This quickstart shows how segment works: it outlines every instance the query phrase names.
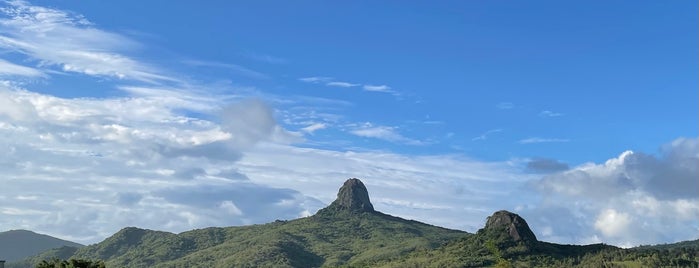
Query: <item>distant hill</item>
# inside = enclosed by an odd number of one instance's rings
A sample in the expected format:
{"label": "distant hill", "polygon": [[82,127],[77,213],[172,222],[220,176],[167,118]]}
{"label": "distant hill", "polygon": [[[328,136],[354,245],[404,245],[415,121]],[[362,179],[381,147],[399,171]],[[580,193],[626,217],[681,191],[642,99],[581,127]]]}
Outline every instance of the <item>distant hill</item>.
{"label": "distant hill", "polygon": [[437,249],[417,251],[403,258],[378,263],[372,266],[381,267],[549,267],[553,268],[564,267],[616,267],[623,268],[646,267],[699,267],[699,240],[669,244],[623,249],[603,244],[583,245],[564,245],[538,241],[524,219],[518,215],[507,211],[499,211],[488,217],[485,227],[481,229],[474,235],[455,240]]}
{"label": "distant hill", "polygon": [[107,267],[318,267],[323,266],[334,267],[344,265],[363,266],[383,260],[399,258],[417,250],[424,250],[436,248],[452,240],[470,235],[466,232],[448,229],[391,216],[375,211],[370,201],[366,187],[358,179],[350,179],[340,188],[337,200],[311,217],[252,226],[198,229],[178,234],[127,227],[99,243],[78,249],[72,257],[106,261]]}
{"label": "distant hill", "polygon": [[487,218],[485,226],[475,234],[443,228],[392,216],[375,211],[364,184],[356,179],[349,179],[340,189],[335,201],[312,216],[288,221],[277,221],[265,224],[237,227],[199,229],[178,234],[128,227],[97,244],[79,248],[66,247],[52,250],[25,260],[8,264],[8,268],[28,268],[43,260],[57,257],[62,259],[75,258],[106,261],[108,267],[402,267],[699,267],[699,240],[673,244],[623,249],[603,244],[585,245],[563,245],[539,241],[524,219],[518,215],[507,211],[499,211]]}
{"label": "distant hill", "polygon": [[39,263],[44,260],[50,260],[56,258],[64,260],[71,258],[75,253],[78,249],[78,247],[66,246],[62,246],[62,247],[50,249],[41,253],[22,260],[18,261],[11,262],[6,264],[5,268],[34,268],[38,262]]}
{"label": "distant hill", "polygon": [[9,262],[20,260],[41,253],[50,249],[66,246],[78,248],[84,246],[80,244],[33,232],[25,230],[10,230],[12,231],[0,232],[0,260],[5,260]]}

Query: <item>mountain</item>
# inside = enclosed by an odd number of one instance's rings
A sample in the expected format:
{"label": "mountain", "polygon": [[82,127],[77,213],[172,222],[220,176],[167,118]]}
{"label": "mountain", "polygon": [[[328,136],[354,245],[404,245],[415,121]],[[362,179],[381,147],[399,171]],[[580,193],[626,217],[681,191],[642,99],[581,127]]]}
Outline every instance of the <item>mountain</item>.
{"label": "mountain", "polygon": [[628,249],[623,249],[603,244],[582,245],[564,245],[539,241],[529,227],[525,220],[515,213],[504,211],[499,211],[487,218],[485,226],[473,235],[454,240],[439,248],[414,252],[403,258],[377,263],[376,267],[553,267],[621,267],[699,267],[699,240],[653,246],[647,246]]}
{"label": "mountain", "polygon": [[539,241],[524,218],[512,212],[501,210],[488,217],[484,227],[474,234],[447,229],[389,215],[376,211],[371,203],[365,186],[359,179],[349,179],[341,187],[335,201],[312,216],[294,220],[255,225],[236,227],[198,229],[177,234],[131,227],[125,228],[99,243],[77,249],[66,247],[52,250],[21,262],[9,263],[8,268],[32,267],[42,260],[58,257],[63,259],[74,258],[106,261],[107,267],[494,267],[699,267],[699,240],[666,245],[648,246],[626,249],[602,244],[584,245],[563,245]]}
{"label": "mountain", "polygon": [[49,236],[25,230],[12,230],[4,232],[0,232],[0,260],[5,260],[9,262],[23,259],[35,255],[53,248],[58,248],[63,246],[76,247],[74,248],[82,247],[83,245]]}
{"label": "mountain", "polygon": [[131,227],[123,229],[100,243],[79,249],[72,257],[105,260],[108,267],[316,267],[325,266],[332,267],[344,265],[364,266],[381,261],[399,258],[417,250],[434,249],[452,240],[470,235],[466,232],[438,227],[388,215],[375,211],[370,201],[367,189],[359,179],[348,179],[340,189],[334,202],[311,217],[287,221],[278,221],[266,224],[237,227],[199,229],[177,234],[142,229]]}
{"label": "mountain", "polygon": [[39,254],[24,259],[20,261],[11,262],[6,264],[6,268],[31,268],[35,267],[37,263],[39,263],[44,260],[50,260],[55,258],[62,259],[68,259],[72,257],[78,249],[78,247],[68,246],[62,246],[62,247],[50,249]]}

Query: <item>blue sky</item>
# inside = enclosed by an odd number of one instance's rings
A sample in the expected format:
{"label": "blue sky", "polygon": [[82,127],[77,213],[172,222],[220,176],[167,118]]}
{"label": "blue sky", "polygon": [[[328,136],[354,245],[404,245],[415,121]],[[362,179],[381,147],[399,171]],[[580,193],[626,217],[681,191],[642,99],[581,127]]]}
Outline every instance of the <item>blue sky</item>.
{"label": "blue sky", "polygon": [[[201,227],[248,224],[311,214],[331,201],[342,180],[355,176],[365,180],[380,211],[472,232],[480,228],[485,217],[497,209],[510,209],[523,215],[543,240],[570,243],[602,242],[624,246],[696,239],[698,211],[697,188],[697,150],[697,6],[696,2],[622,1],[565,2],[557,1],[346,2],[306,1],[289,3],[256,1],[247,3],[222,1],[208,3],[151,1],[3,1],[0,22],[0,79],[5,100],[0,102],[0,130],[6,132],[2,144],[9,148],[2,165],[8,174],[3,182],[18,194],[0,195],[3,227],[35,229],[81,242],[95,242],[126,225],[178,231]],[[33,186],[48,182],[84,192],[85,200],[56,193],[49,195]],[[79,230],[65,226],[78,219],[89,222],[92,227]],[[557,215],[567,215],[581,223],[573,226]],[[200,199],[185,197],[185,192],[201,193]],[[672,227],[665,222],[679,216],[680,220]],[[113,217],[124,219],[104,226]],[[641,219],[642,227],[629,227]]]}

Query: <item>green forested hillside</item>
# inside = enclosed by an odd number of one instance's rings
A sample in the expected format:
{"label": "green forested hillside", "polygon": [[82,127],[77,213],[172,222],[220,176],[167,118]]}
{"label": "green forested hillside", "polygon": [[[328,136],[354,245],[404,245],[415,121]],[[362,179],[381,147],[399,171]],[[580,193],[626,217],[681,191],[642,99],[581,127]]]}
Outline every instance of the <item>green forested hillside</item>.
{"label": "green forested hillside", "polygon": [[6,264],[6,268],[24,268],[33,267],[37,264],[44,260],[50,260],[55,258],[62,259],[68,259],[73,256],[78,249],[78,247],[62,246],[63,247],[51,249],[43,252],[37,255],[19,261]]}
{"label": "green forested hillside", "polygon": [[556,244],[538,241],[524,219],[509,211],[498,211],[488,218],[484,227],[475,234],[452,230],[387,215],[374,210],[365,187],[359,180],[350,179],[340,189],[337,200],[311,217],[251,226],[199,229],[178,234],[128,227],[99,243],[78,249],[66,247],[50,251],[25,261],[9,264],[8,268],[33,267],[41,261],[54,258],[105,261],[107,267],[699,267],[699,240],[667,245],[647,246],[630,249],[623,249],[601,244],[582,246]]}
{"label": "green forested hillside", "polygon": [[[597,244],[581,246],[577,245],[563,245],[538,241],[532,233],[522,235],[523,231],[530,230],[525,221],[514,213],[499,211],[489,218],[485,227],[473,235],[455,240],[442,247],[432,250],[417,251],[404,258],[380,263],[377,267],[549,267],[553,268],[564,267],[588,267],[592,268],[605,267],[631,268],[640,267],[699,267],[699,240],[682,242],[674,244],[640,247],[628,249],[624,249],[602,244]],[[520,223],[515,220],[498,224],[491,221],[493,217],[502,216],[497,214],[506,214],[507,217],[516,218]]]}
{"label": "green forested hillside", "polygon": [[50,249],[64,246],[77,247],[83,247],[80,244],[33,232],[25,230],[10,230],[12,231],[0,232],[0,260],[14,261],[23,259],[40,253]]}
{"label": "green forested hillside", "polygon": [[80,249],[72,256],[76,258],[105,260],[108,267],[310,267],[351,265],[362,266],[384,260],[396,259],[416,250],[433,249],[455,239],[469,236],[466,232],[447,229],[391,216],[375,211],[369,200],[366,188],[358,179],[350,180],[341,188],[336,201],[313,216],[289,221],[278,221],[267,224],[238,227],[200,229],[177,234],[132,228],[126,228],[100,243]]}

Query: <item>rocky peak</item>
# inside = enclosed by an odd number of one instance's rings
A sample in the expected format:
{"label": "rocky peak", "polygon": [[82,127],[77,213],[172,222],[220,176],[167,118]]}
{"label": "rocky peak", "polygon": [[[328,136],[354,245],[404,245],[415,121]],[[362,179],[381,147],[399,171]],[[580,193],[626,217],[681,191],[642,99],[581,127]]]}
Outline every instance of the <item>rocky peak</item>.
{"label": "rocky peak", "polygon": [[347,180],[339,190],[337,198],[331,205],[340,209],[344,209],[352,211],[367,212],[374,212],[374,208],[370,201],[367,189],[363,183],[358,179],[352,178]]}
{"label": "rocky peak", "polygon": [[537,241],[535,236],[524,219],[518,215],[508,211],[503,210],[495,212],[492,216],[488,216],[484,230],[505,231],[515,242],[522,241]]}

